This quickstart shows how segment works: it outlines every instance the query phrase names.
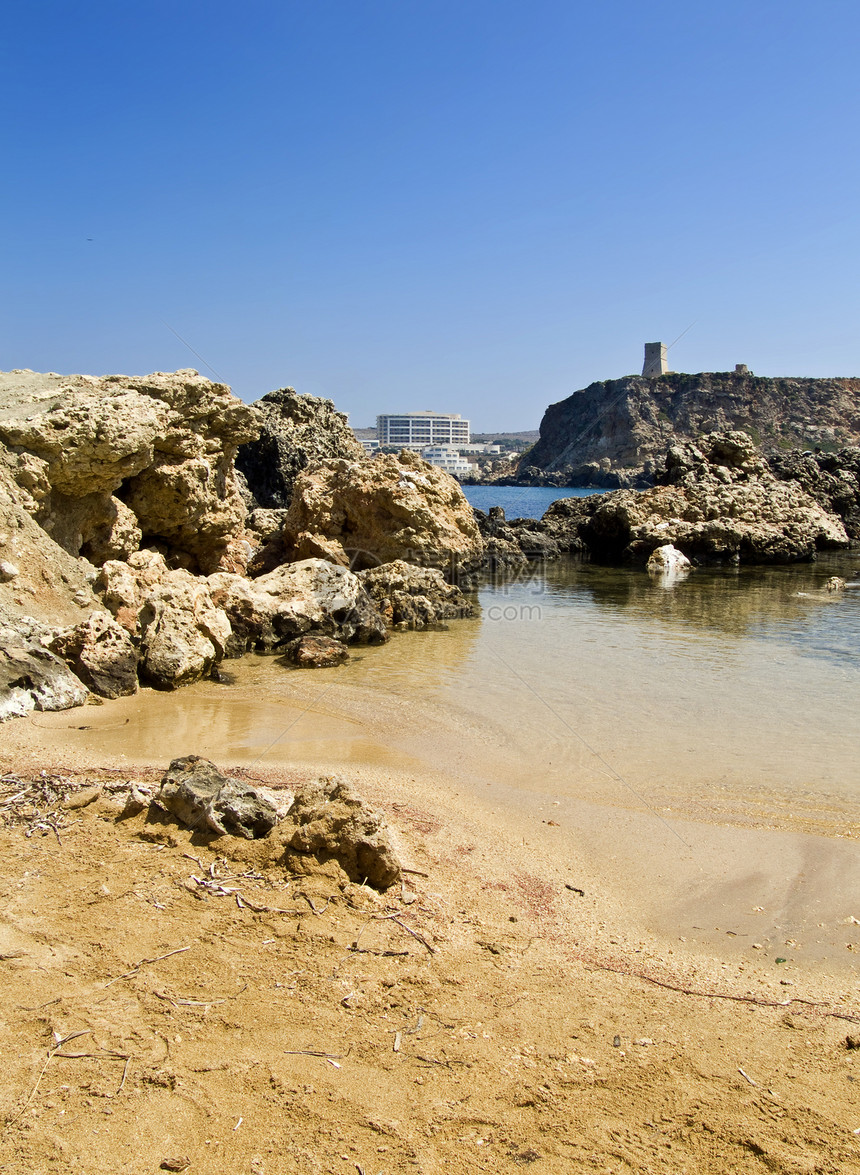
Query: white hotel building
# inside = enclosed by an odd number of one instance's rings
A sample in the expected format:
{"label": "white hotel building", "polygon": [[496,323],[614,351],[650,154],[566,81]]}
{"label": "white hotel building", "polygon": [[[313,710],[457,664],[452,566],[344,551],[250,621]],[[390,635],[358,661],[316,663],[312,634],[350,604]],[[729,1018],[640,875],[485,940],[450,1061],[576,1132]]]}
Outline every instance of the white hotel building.
{"label": "white hotel building", "polygon": [[428,411],[383,415],[377,416],[377,437],[380,445],[421,450],[428,447],[441,445],[457,447],[470,444],[470,422],[461,418],[459,414],[447,414]]}

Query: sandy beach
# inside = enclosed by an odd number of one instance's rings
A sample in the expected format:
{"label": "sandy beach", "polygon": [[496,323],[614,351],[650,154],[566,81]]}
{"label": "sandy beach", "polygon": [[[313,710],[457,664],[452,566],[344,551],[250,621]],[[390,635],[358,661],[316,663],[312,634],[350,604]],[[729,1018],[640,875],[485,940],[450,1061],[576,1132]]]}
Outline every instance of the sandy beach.
{"label": "sandy beach", "polygon": [[[799,951],[766,935],[774,919],[739,883],[728,924],[726,894],[692,902],[703,925],[699,936],[655,932],[651,898],[626,902],[637,886],[626,857],[580,851],[588,812],[552,801],[519,808],[499,790],[464,787],[465,771],[445,773],[394,737],[405,723],[421,728],[427,715],[390,697],[388,714],[371,698],[361,723],[356,701],[300,674],[308,702],[278,717],[279,748],[245,761],[224,757],[236,730],[211,705],[211,682],[171,696],[152,693],[70,713],[40,714],[4,728],[4,770],[63,777],[87,800],[93,781],[158,780],[173,753],[199,752],[251,778],[287,786],[321,770],[320,747],[390,821],[409,872],[403,886],[382,895],[328,873],[291,878],[261,843],[208,838],[141,816],[117,823],[104,798],[64,810],[58,834],[3,829],[3,1053],[3,1170],[106,1172],[175,1169],[214,1173],[517,1171],[708,1172],[842,1172],[860,1169],[857,1053],[845,1044],[860,1024],[851,953],[856,927],[847,915],[840,957]],[[840,843],[802,830],[735,828],[701,821],[686,824],[699,869],[732,845],[739,861],[759,855],[759,872],[777,877],[779,855],[802,844],[833,862]],[[619,850],[642,836],[636,811],[615,812]],[[192,749],[184,723],[190,710],[199,737]],[[389,730],[387,759],[377,753]]]}

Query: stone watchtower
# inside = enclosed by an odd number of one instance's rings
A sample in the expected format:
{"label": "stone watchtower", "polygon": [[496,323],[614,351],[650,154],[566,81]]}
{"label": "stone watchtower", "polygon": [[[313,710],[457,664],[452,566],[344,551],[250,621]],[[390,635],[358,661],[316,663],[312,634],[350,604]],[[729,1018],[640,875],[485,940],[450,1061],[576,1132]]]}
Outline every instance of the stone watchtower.
{"label": "stone watchtower", "polygon": [[667,373],[668,369],[667,360],[667,346],[661,342],[645,343],[645,355],[642,375],[646,377],[655,377]]}

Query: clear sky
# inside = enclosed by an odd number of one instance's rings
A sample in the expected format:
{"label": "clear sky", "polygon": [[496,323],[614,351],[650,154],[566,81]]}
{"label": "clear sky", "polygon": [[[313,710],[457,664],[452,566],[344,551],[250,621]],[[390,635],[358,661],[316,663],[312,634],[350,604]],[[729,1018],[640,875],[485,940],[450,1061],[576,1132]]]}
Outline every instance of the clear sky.
{"label": "clear sky", "polygon": [[283,385],[332,398],[356,426],[372,423],[378,412],[429,408],[463,413],[480,430],[536,427],[545,407],[592,381],[640,371],[644,341],[680,339],[668,355],[676,371],[726,370],[743,361],[759,374],[860,375],[860,106],[857,62],[860,10],[857,0],[683,0],[205,0],[139,0],[135,3],[32,0],[5,5],[2,21],[2,250],[0,254],[0,369],[141,373],[191,366],[224,379],[247,401]]}

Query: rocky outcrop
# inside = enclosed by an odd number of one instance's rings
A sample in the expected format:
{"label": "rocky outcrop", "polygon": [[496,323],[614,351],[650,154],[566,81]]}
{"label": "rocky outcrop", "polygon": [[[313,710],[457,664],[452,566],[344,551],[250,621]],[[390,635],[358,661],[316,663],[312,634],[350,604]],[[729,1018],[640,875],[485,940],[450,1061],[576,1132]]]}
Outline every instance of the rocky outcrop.
{"label": "rocky outcrop", "polygon": [[450,581],[480,565],[483,555],[483,544],[473,512],[455,479],[409,451],[394,455],[381,455],[371,460],[354,461],[336,460],[323,462],[318,469],[306,471],[297,478],[283,533],[284,558],[295,559],[317,556],[360,570],[396,560],[442,570]]}
{"label": "rocky outcrop", "polygon": [[860,539],[860,447],[848,447],[833,453],[800,452],[796,450],[771,456],[769,462],[772,471],[779,480],[795,481],[826,510],[837,515],[842,519],[849,537],[854,540]]}
{"label": "rocky outcrop", "polygon": [[348,782],[338,777],[324,777],[297,790],[288,819],[295,827],[287,842],[286,865],[297,872],[304,872],[315,864],[335,860],[353,882],[367,883],[379,890],[386,889],[400,878],[401,866],[383,817],[368,806]]}
{"label": "rocky outcrop", "polygon": [[707,432],[743,430],[769,455],[789,447],[834,449],[839,446],[860,444],[860,379],[765,378],[738,372],[688,374],[673,373],[656,378],[632,376],[595,383],[546,409],[541,425],[539,442],[520,459],[518,479],[556,485],[641,486],[649,483],[669,443],[697,442]]}
{"label": "rocky outcrop", "polygon": [[680,551],[671,544],[666,544],[653,550],[647,561],[646,568],[650,574],[676,578],[690,571],[692,567],[690,560]]}
{"label": "rocky outcrop", "polygon": [[189,370],[138,377],[63,376],[22,371],[0,374],[0,440],[8,450],[11,473],[22,493],[24,506],[63,550],[99,564],[110,558],[125,558],[142,544],[160,546],[171,560],[193,569],[214,570],[226,559],[235,563],[242,553],[230,548],[241,534],[246,510],[234,475],[233,462],[238,446],[256,437],[260,427],[256,413],[232,395],[227,387],[210,381]]}
{"label": "rocky outcrop", "polygon": [[545,529],[559,539],[566,530],[570,544],[582,543],[593,557],[612,562],[628,560],[645,563],[655,549],[670,543],[694,562],[729,561],[755,563],[789,562],[814,558],[816,550],[848,546],[848,537],[840,518],[826,511],[795,482],[780,482],[771,472],[746,433],[736,432],[706,436],[699,447],[691,444],[671,446],[666,458],[665,484],[639,493],[626,490],[554,503],[541,522]]}
{"label": "rocky outcrop", "polygon": [[315,466],[322,460],[334,458],[358,461],[366,459],[365,452],[348,425],[347,417],[336,410],[332,401],[298,393],[291,386],[268,393],[253,405],[263,420],[259,437],[240,446],[236,459],[236,466],[246,480],[249,489],[259,506],[267,508],[287,508],[290,504],[295,480],[302,471]]}
{"label": "rocky outcrop", "polygon": [[348,643],[377,644],[388,639],[384,619],[356,576],[345,567],[319,559],[309,559],[283,566],[254,580],[218,572],[208,578],[208,584],[214,603],[225,611],[232,628],[231,655],[239,655],[247,650],[271,651],[298,637],[313,633]]}
{"label": "rocky outcrop", "polygon": [[457,586],[448,584],[439,570],[414,566],[401,560],[397,560],[358,573],[361,583],[380,610],[388,627],[400,630],[415,630],[443,624],[447,620],[473,616],[476,610],[475,605]]}

